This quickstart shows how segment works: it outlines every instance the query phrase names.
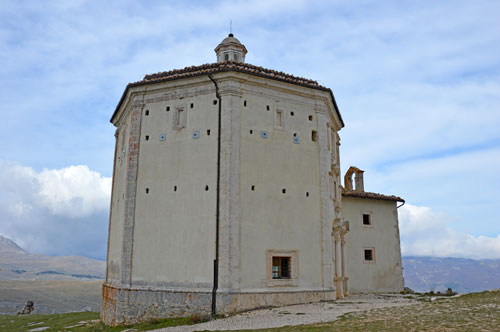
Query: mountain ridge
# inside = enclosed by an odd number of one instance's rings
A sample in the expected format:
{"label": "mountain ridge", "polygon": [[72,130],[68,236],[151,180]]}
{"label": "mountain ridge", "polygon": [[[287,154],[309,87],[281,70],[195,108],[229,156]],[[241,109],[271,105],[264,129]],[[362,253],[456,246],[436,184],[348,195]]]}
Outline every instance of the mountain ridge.
{"label": "mountain ridge", "polygon": [[0,280],[83,280],[103,279],[105,276],[105,262],[78,255],[66,256],[51,256],[40,254],[33,254],[26,251],[10,239],[4,236],[0,235]]}
{"label": "mountain ridge", "polygon": [[449,288],[461,293],[475,292],[500,288],[500,259],[476,259],[445,257],[413,256],[403,256],[403,273],[405,281],[405,286],[419,292],[438,291],[444,292]]}

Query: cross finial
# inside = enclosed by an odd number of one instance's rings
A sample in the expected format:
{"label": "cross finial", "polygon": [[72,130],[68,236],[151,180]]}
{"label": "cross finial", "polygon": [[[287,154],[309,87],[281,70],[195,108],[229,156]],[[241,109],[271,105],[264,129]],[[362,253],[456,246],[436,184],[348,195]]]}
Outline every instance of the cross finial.
{"label": "cross finial", "polygon": [[232,34],[232,20],[230,20],[230,34]]}

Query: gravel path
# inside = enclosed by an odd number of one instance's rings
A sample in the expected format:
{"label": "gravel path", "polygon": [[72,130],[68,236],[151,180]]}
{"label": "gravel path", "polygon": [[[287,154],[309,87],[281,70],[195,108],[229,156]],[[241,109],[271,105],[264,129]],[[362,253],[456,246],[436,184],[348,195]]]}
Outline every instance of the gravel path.
{"label": "gravel path", "polygon": [[288,306],[284,307],[258,310],[248,312],[225,318],[194,325],[173,327],[156,330],[158,332],[188,332],[204,330],[228,330],[257,329],[279,327],[290,325],[294,325],[311,324],[336,320],[341,315],[351,312],[380,308],[389,307],[411,305],[418,301],[398,296],[368,295],[352,295],[345,299],[330,302],[326,302]]}

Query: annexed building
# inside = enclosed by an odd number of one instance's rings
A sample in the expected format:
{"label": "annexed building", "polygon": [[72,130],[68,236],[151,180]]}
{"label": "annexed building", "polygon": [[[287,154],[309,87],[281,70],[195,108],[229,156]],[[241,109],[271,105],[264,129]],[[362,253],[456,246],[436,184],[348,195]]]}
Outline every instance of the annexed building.
{"label": "annexed building", "polygon": [[[365,270],[375,277],[379,266],[385,266],[383,254],[389,245],[394,284],[382,290],[401,290],[402,283],[399,237],[388,236],[383,227],[397,227],[397,213],[393,214],[392,205],[363,208],[365,200],[341,190],[339,149],[340,141],[338,132],[344,125],[332,91],[314,81],[244,63],[246,48],[231,34],[216,47],[217,63],[148,75],[142,80],[128,85],[111,119],[117,129],[109,232],[106,281],[103,286],[101,318],[106,324],[123,324],[176,315],[229,313],[265,306],[312,302],[341,298],[349,292],[350,257],[349,224],[343,216],[342,197],[353,202],[348,211],[356,219],[358,209],[372,212],[374,223],[372,235],[385,239],[365,242],[367,247],[376,249],[377,260],[370,264],[353,265],[352,273],[361,273]],[[377,291],[378,283],[351,276],[357,290]],[[374,217],[388,208],[393,219],[386,223]],[[363,250],[365,243],[352,243],[352,250]],[[351,237],[362,241],[371,234]],[[399,270],[394,266],[393,259],[399,264]]]}
{"label": "annexed building", "polygon": [[[400,240],[397,209],[404,204],[404,200],[400,197],[368,192],[364,191],[363,171],[355,167],[350,167],[344,178],[345,189],[342,190],[342,215],[344,219],[349,221],[349,232],[345,237],[345,252],[346,270],[345,274],[349,279],[349,291],[353,293],[374,292],[391,292],[403,290],[402,263],[401,259]],[[355,186],[351,183],[354,174]],[[396,202],[403,203],[398,206]]]}

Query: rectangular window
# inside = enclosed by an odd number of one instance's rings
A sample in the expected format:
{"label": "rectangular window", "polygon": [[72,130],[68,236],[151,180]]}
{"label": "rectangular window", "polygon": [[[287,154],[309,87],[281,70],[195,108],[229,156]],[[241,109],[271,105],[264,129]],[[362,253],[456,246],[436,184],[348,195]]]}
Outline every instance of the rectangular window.
{"label": "rectangular window", "polygon": [[369,214],[363,214],[362,217],[363,221],[363,225],[367,226],[372,225],[371,215]]}
{"label": "rectangular window", "polygon": [[311,138],[313,142],[318,142],[318,134],[316,130],[313,130],[311,134]]}
{"label": "rectangular window", "polygon": [[291,278],[290,267],[290,257],[273,257],[272,276],[273,279],[289,279]]}
{"label": "rectangular window", "polygon": [[298,282],[298,257],[297,250],[280,250],[275,249],[266,251],[267,271],[267,286],[297,286]]}
{"label": "rectangular window", "polygon": [[374,262],[375,260],[375,255],[374,248],[365,248],[364,251],[364,262]]}

